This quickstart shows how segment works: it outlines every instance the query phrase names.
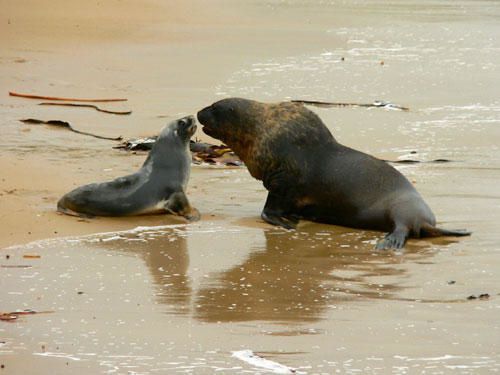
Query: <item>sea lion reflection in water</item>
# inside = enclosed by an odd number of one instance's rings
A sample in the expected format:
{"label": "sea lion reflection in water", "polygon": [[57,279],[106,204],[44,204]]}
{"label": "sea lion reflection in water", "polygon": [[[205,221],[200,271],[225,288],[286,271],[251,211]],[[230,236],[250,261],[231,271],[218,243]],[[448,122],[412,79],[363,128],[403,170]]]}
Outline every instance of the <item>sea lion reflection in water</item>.
{"label": "sea lion reflection in water", "polygon": [[[297,323],[301,324],[321,320],[330,306],[343,304],[353,300],[368,299],[394,300],[398,298],[398,293],[402,288],[398,286],[398,281],[407,279],[407,271],[400,264],[401,259],[382,254],[375,256],[366,250],[371,246],[363,242],[369,240],[369,233],[352,233],[339,227],[334,233],[329,232],[326,225],[306,226],[293,234],[277,230],[264,230],[265,244],[261,247],[258,241],[246,241],[243,235],[241,248],[246,244],[248,256],[244,261],[220,272],[213,272],[197,291],[195,303],[197,319],[208,322],[227,322],[260,321]],[[420,260],[428,258],[425,251],[414,255]],[[384,278],[384,285],[380,286],[380,277]],[[292,324],[287,329],[294,329]]]}
{"label": "sea lion reflection in water", "polygon": [[197,116],[205,133],[224,142],[243,160],[252,176],[261,181],[269,192],[261,217],[268,223],[291,229],[302,219],[356,228],[389,232],[377,245],[378,249],[403,248],[408,237],[464,236],[471,234],[464,230],[449,230],[437,228],[434,214],[410,182],[397,170],[383,161],[338,143],[318,116],[301,104],[288,102],[269,104],[238,98],[229,98],[217,102],[198,112]]}
{"label": "sea lion reflection in water", "polygon": [[189,149],[189,140],[196,130],[195,117],[189,116],[172,122],[162,130],[154,146],[140,170],[133,174],[115,179],[109,182],[89,184],[78,188],[64,195],[57,204],[58,211],[71,215],[104,216],[121,216],[136,215],[160,212],[165,212],[182,216],[191,221],[199,220],[200,215],[197,209],[191,207],[185,193],[190,172],[191,155]]}

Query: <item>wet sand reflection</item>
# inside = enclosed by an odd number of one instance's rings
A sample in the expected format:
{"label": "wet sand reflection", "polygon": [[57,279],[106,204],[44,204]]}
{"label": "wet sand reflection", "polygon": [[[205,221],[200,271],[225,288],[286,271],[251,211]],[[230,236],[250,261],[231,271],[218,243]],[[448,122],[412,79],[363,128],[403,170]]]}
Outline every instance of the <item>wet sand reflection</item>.
{"label": "wet sand reflection", "polygon": [[[328,309],[335,309],[347,302],[372,299],[413,300],[401,297],[402,283],[408,272],[407,264],[409,256],[414,263],[432,262],[431,242],[422,241],[417,245],[409,243],[403,253],[373,251],[374,235],[370,233],[323,225],[310,224],[295,232],[289,232],[278,229],[245,229],[243,233],[231,234],[215,237],[208,231],[179,227],[166,230],[149,230],[130,233],[122,233],[117,236],[102,239],[95,244],[108,250],[135,254],[143,259],[152,277],[155,302],[166,305],[166,312],[173,314],[188,314],[203,322],[263,321],[276,322],[306,322],[322,320]],[[229,245],[245,256],[245,260],[232,262],[226,270],[209,273],[201,281],[199,288],[194,288],[189,269],[188,241],[196,251],[202,243],[208,243],[208,236],[213,249]],[[246,235],[253,236],[262,234],[266,242],[259,246],[255,241],[245,241]]]}
{"label": "wet sand reflection", "polygon": [[183,226],[166,231],[160,231],[154,230],[135,233],[121,233],[118,238],[98,242],[98,246],[110,250],[136,254],[143,258],[151,274],[157,302],[166,305],[168,313],[179,314],[188,313],[191,299],[192,289],[190,280],[187,274],[189,263],[189,256],[187,250],[187,240]]}
{"label": "wet sand reflection", "polygon": [[[287,232],[273,229],[265,231],[265,248],[252,251],[244,262],[211,277],[207,283],[197,292],[195,317],[200,320],[210,322],[247,321],[302,322],[320,320],[327,308],[336,308],[336,304],[352,300],[372,298],[392,298],[400,288],[397,283],[406,272],[403,267],[398,267],[402,257],[389,252],[375,252],[371,241],[374,235],[361,232],[345,232],[334,227],[311,225],[307,229],[296,232]],[[421,247],[416,257],[427,257]]]}

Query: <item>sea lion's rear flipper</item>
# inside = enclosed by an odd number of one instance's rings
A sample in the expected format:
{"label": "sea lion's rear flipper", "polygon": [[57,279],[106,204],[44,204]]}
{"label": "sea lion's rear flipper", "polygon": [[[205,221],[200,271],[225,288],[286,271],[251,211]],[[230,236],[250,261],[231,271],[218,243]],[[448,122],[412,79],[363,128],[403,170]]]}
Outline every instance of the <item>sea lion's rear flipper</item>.
{"label": "sea lion's rear flipper", "polygon": [[380,250],[399,249],[403,248],[409,235],[409,231],[407,227],[396,227],[394,231],[388,234],[382,239],[377,242],[375,249]]}
{"label": "sea lion's rear flipper", "polygon": [[421,227],[421,236],[424,237],[429,237],[452,236],[458,237],[465,236],[469,236],[473,233],[464,229],[449,230],[441,228],[435,227],[429,224],[426,224]]}
{"label": "sea lion's rear flipper", "polygon": [[295,229],[297,224],[299,220],[295,216],[286,214],[285,208],[284,207],[288,208],[288,205],[285,205],[280,197],[272,193],[269,193],[266,202],[265,206],[261,214],[261,218],[266,222],[273,225],[280,226],[286,229]]}
{"label": "sea lion's rear flipper", "polygon": [[184,192],[180,191],[172,194],[169,198],[164,207],[166,211],[172,214],[181,216],[185,217],[189,221],[196,221],[200,219],[200,215],[199,211],[195,208],[191,206]]}

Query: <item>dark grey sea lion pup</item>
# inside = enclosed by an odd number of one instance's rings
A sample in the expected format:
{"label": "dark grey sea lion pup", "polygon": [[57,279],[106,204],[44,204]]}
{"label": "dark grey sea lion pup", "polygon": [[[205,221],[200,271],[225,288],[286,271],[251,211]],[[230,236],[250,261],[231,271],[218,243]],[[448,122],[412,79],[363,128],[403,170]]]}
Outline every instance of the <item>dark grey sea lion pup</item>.
{"label": "dark grey sea lion pup", "polygon": [[464,230],[448,230],[437,228],[434,214],[409,181],[397,170],[383,161],[338,143],[317,115],[300,104],[288,102],[273,104],[267,104],[239,98],[229,98],[217,102],[198,112],[197,117],[205,133],[224,142],[243,160],[254,178],[261,180],[269,193],[261,216],[266,222],[291,229],[302,219],[356,228],[377,230],[389,232],[377,245],[378,249],[403,248],[408,237],[463,236],[471,234]]}
{"label": "dark grey sea lion pup", "polygon": [[80,187],[64,195],[57,204],[58,211],[72,215],[105,216],[120,216],[137,215],[160,212],[166,212],[182,216],[191,221],[198,220],[200,216],[199,211],[191,207],[185,193],[186,187],[189,179],[191,158],[189,147],[189,140],[196,130],[196,124],[193,116],[189,116],[172,122],[163,128],[155,144],[141,168],[135,173],[108,182],[91,184]]}

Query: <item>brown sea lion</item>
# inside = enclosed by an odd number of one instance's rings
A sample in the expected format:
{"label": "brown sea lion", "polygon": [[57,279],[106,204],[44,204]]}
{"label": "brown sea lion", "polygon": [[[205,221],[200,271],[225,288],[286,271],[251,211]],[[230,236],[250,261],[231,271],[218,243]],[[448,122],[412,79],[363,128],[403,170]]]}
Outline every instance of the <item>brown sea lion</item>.
{"label": "brown sea lion", "polygon": [[267,222],[290,229],[295,227],[299,219],[303,219],[362,229],[370,229],[389,232],[377,245],[378,249],[402,248],[408,237],[465,236],[471,233],[464,230],[449,230],[437,228],[434,214],[409,181],[397,170],[381,160],[338,143],[318,116],[301,104],[286,102],[275,104],[267,104],[240,98],[230,98],[219,101],[200,111],[197,115],[205,133],[224,142],[243,160],[252,176],[261,181],[269,192],[261,217]]}

